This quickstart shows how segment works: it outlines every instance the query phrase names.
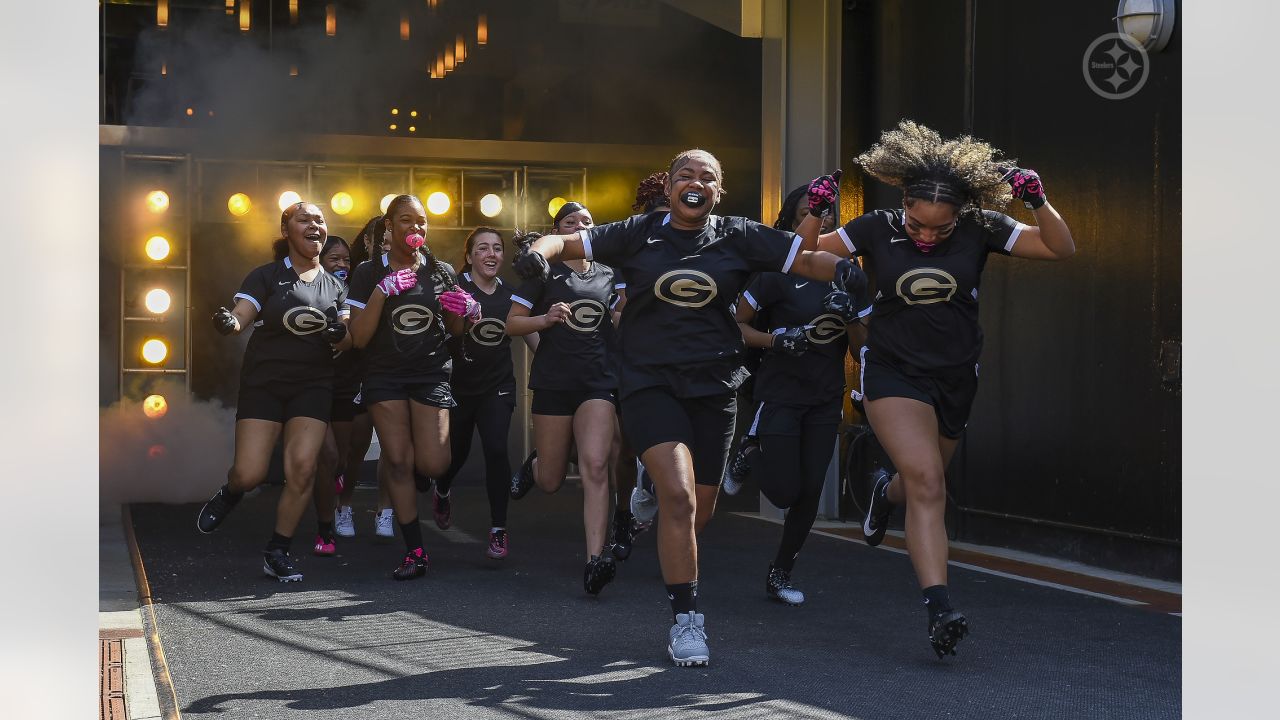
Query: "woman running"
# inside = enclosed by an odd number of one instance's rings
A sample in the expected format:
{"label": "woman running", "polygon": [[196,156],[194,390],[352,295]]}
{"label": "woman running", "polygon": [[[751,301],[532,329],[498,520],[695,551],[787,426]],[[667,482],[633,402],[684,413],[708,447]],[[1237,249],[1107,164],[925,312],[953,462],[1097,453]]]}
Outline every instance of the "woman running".
{"label": "woman running", "polygon": [[[990,253],[1045,260],[1064,260],[1076,252],[1069,226],[1048,202],[1037,173],[1012,166],[1014,160],[997,160],[998,150],[969,136],[944,141],[935,130],[905,120],[855,161],[872,177],[902,190],[902,208],[870,212],[819,238],[816,221],[808,221],[800,228],[806,242],[842,255],[869,257],[877,290],[866,347],[862,348],[862,392],[868,421],[898,472],[891,478],[884,472],[875,484],[863,529],[869,545],[880,544],[894,506],[906,504],[906,543],[925,601],[930,642],[938,657],[951,653],[968,631],[966,617],[952,607],[947,588],[948,541],[944,524],[946,469],[967,422],[977,387],[977,364],[984,340],[978,322],[978,292],[982,270]],[[1021,200],[1033,212],[1037,225],[1031,227],[989,208],[1004,208],[1012,197]]]}
{"label": "woman running", "polygon": [[[511,482],[511,496],[519,500],[536,483],[545,493],[557,492],[564,479],[571,447],[576,444],[578,469],[582,479],[585,544],[584,590],[595,596],[616,576],[614,558],[604,555],[609,509],[608,463],[615,434],[618,377],[611,348],[613,327],[610,311],[616,297],[614,269],[600,263],[578,259],[555,263],[546,277],[527,278],[513,296],[507,320],[507,332],[516,337],[539,331],[540,338],[530,371],[529,386],[533,393],[531,408],[535,448]],[[579,203],[569,201],[558,210],[552,226],[559,232],[574,233],[593,224],[589,211]],[[536,233],[520,239],[536,240]]]}
{"label": "woman running", "polygon": [[412,195],[399,195],[389,203],[382,225],[388,251],[380,258],[361,265],[354,274],[347,303],[352,308],[351,329],[355,346],[364,350],[365,372],[360,395],[370,414],[380,442],[379,477],[386,484],[407,551],[393,577],[400,581],[424,576],[428,563],[418,518],[414,471],[427,476],[444,474],[450,462],[448,410],[455,405],[449,383],[450,361],[445,334],[461,334],[464,318],[480,320],[480,305],[456,286],[452,268],[438,261],[425,243],[426,213],[420,201]]}
{"label": "woman running", "polygon": [[740,217],[721,217],[710,214],[723,193],[721,165],[711,153],[696,149],[679,153],[672,162],[666,188],[672,204],[671,212],[655,212],[569,234],[544,236],[519,253],[513,267],[524,277],[548,277],[550,262],[577,259],[599,260],[617,266],[627,279],[628,300],[621,323],[621,388],[623,429],[656,486],[662,520],[658,530],[658,551],[674,622],[668,634],[668,653],[677,666],[705,665],[710,661],[703,614],[696,612],[698,568],[694,516],[712,513],[732,434],[735,411],[734,393],[745,375],[741,362],[744,341],[733,316],[733,303],[752,271],[790,272],[826,283],[836,276],[847,290],[861,287],[866,280],[855,264],[827,253],[801,251],[800,238]]}
{"label": "woman running", "polygon": [[[753,401],[755,410],[742,444],[756,448],[749,464],[762,492],[774,506],[787,510],[780,545],[766,577],[766,593],[790,606],[804,603],[804,594],[790,584],[793,566],[815,520],[842,413],[844,381],[844,360],[849,348],[850,323],[872,312],[866,296],[855,298],[831,285],[773,272],[759,274],[739,299],[736,318],[747,346],[766,350],[754,382]],[[793,230],[810,210],[807,184],[790,193],[773,227]],[[766,330],[757,329],[752,323],[758,316],[767,320]],[[834,227],[830,213],[822,223]],[[727,471],[725,485],[727,493],[731,480]]]}
{"label": "woman running", "polygon": [[[453,363],[452,385],[457,405],[450,412],[451,464],[447,472],[436,481],[433,493],[433,512],[435,521],[442,530],[451,526],[451,505],[450,492],[452,481],[470,454],[473,432],[478,429],[484,454],[486,491],[490,508],[491,524],[486,555],[493,559],[504,559],[508,553],[507,513],[511,473],[508,446],[510,423],[516,402],[516,387],[510,344],[505,322],[512,304],[512,293],[498,276],[503,261],[504,243],[500,231],[487,227],[476,227],[465,242],[462,272],[458,284],[481,304],[484,319],[471,326],[467,332],[450,340]],[[538,333],[523,336],[531,350],[537,350]]]}
{"label": "woman running", "polygon": [[[359,390],[359,376],[355,348],[334,352],[335,371],[333,397],[329,427],[317,461],[317,474],[313,494],[317,520],[317,533],[312,552],[319,556],[333,556],[336,552],[335,505],[342,481],[341,468],[345,467],[351,442],[353,422],[357,414],[365,414],[362,406],[354,402]],[[330,235],[321,251],[320,260],[322,267],[346,286],[351,266],[351,247],[342,237]]]}
{"label": "woman running", "polygon": [[334,371],[333,352],[349,347],[345,285],[322,267],[319,257],[328,235],[324,217],[316,205],[299,201],[281,213],[280,238],[274,245],[279,260],[253,269],[244,280],[231,310],[221,307],[212,317],[214,328],[223,335],[238,333],[251,325],[255,328],[247,344],[241,371],[235,431],[235,451],[227,482],[200,510],[196,524],[202,533],[213,533],[248,491],[258,487],[266,478],[274,447],[282,431],[285,484],[279,497],[274,531],[264,550],[263,571],[283,582],[300,581],[303,577],[289,552],[294,531],[311,498],[317,456],[324,440],[332,404]]}

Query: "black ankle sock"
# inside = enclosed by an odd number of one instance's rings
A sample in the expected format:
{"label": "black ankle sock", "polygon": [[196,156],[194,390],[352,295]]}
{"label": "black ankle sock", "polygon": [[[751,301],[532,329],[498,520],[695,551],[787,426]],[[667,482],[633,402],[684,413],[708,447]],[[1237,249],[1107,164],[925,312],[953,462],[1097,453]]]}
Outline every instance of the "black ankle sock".
{"label": "black ankle sock", "polygon": [[771,567],[779,569],[789,573],[792,571],[795,561],[798,556],[798,553],[787,554],[780,550],[775,559]]}
{"label": "black ankle sock", "polygon": [[400,528],[403,536],[407,551],[412,552],[412,551],[423,547],[422,532],[416,517],[409,522],[399,523]]}
{"label": "black ankle sock", "polygon": [[947,586],[943,585],[937,585],[925,588],[922,591],[927,612],[933,617],[952,610]]}
{"label": "black ankle sock", "polygon": [[224,483],[220,491],[224,499],[232,505],[238,503],[243,497],[244,493],[238,493],[234,492],[229,489],[229,484]]}
{"label": "black ankle sock", "polygon": [[273,532],[272,537],[265,547],[266,551],[270,551],[278,549],[288,552],[291,546],[292,538]]}
{"label": "black ankle sock", "polygon": [[335,532],[334,523],[331,521],[317,521],[318,531],[318,535],[323,539],[329,542],[333,542],[335,538]]}
{"label": "black ankle sock", "polygon": [[688,583],[670,584],[666,585],[668,597],[671,604],[673,615],[673,623],[677,614],[696,612],[697,580]]}

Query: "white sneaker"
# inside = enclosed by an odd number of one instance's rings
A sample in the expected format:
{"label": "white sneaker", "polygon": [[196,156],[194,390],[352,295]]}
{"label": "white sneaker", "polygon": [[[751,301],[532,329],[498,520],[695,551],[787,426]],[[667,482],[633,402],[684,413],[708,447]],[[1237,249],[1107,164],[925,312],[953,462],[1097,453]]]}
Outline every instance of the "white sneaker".
{"label": "white sneaker", "polygon": [[670,628],[668,652],[673,662],[680,667],[703,666],[709,665],[709,653],[704,615],[694,612],[686,614],[682,613],[676,616],[676,623]]}
{"label": "white sneaker", "polygon": [[335,532],[337,536],[346,538],[355,537],[355,530],[353,518],[353,510],[351,506],[339,506],[335,513]]}
{"label": "white sneaker", "polygon": [[637,522],[647,525],[653,522],[658,510],[658,501],[652,489],[652,481],[649,477],[643,465],[637,459],[637,482],[632,492],[630,504],[632,514]]}
{"label": "white sneaker", "polygon": [[378,512],[375,518],[375,533],[378,538],[393,538],[395,534],[394,525],[394,511],[390,508],[386,508]]}

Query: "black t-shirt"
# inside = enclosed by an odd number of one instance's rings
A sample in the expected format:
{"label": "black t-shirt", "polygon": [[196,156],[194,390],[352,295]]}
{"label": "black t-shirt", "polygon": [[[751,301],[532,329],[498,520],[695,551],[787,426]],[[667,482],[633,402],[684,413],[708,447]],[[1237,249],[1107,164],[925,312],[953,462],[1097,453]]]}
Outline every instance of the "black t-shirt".
{"label": "black t-shirt", "polygon": [[950,237],[926,254],[917,249],[904,228],[904,210],[877,210],[855,218],[837,231],[851,253],[871,258],[871,276],[877,288],[867,344],[870,357],[924,371],[966,367],[978,362],[984,337],[978,323],[978,287],[989,252],[1009,255],[1025,225],[999,212],[983,211],[985,223],[973,218],[960,219]]}
{"label": "black t-shirt", "polygon": [[667,211],[657,211],[581,231],[586,255],[619,268],[626,280],[627,299],[620,325],[622,364],[621,388],[623,397],[646,387],[669,386],[677,397],[695,397],[725,393],[736,389],[748,375],[742,365],[744,345],[734,317],[734,302],[753,271],[788,271],[799,248],[800,238],[741,217],[711,216],[703,229],[687,231],[671,228]]}
{"label": "black t-shirt", "polygon": [[[506,333],[505,321],[512,302],[511,290],[499,278],[493,294],[484,293],[476,284],[469,273],[463,273],[458,281],[459,286],[481,304],[483,319],[469,326],[465,334],[449,339],[449,347],[453,357],[453,371],[451,384],[455,397],[484,394],[497,388],[514,388],[515,384],[511,351],[511,338]],[[464,344],[469,362],[463,355]]]}
{"label": "black t-shirt", "polygon": [[[797,405],[813,405],[825,403],[842,396],[844,387],[844,358],[848,349],[846,326],[841,317],[824,309],[823,300],[833,288],[833,284],[780,273],[761,273],[751,284],[742,296],[759,315],[767,320],[766,332],[784,328],[813,326],[805,333],[811,346],[799,357],[767,351],[757,373],[754,388],[754,400]],[[859,316],[870,314],[872,308],[864,297],[856,300],[866,305]]]}
{"label": "black t-shirt", "polygon": [[[385,299],[377,330],[363,351],[366,377],[388,374],[410,382],[440,382],[449,380],[451,360],[446,344],[447,335],[438,298],[447,288],[433,278],[430,265],[424,258],[417,273],[418,281],[413,288]],[[391,272],[388,257],[385,253],[381,259],[363,263],[354,271],[347,304],[363,310],[380,281]],[[439,263],[442,270],[453,278],[454,270],[446,263]]]}
{"label": "black t-shirt", "polygon": [[241,383],[247,385],[266,385],[312,383],[331,383],[334,375],[333,348],[320,334],[329,320],[350,314],[345,306],[347,290],[341,281],[321,268],[311,282],[302,281],[288,257],[256,268],[247,275],[234,298],[248,300],[259,311],[246,349],[241,371]]}
{"label": "black t-shirt", "polygon": [[352,347],[346,350],[334,352],[335,375],[334,380],[334,398],[345,399],[353,398],[359,393],[361,380],[363,376],[363,364],[361,360],[361,351]]}
{"label": "black t-shirt", "polygon": [[549,276],[545,282],[538,278],[526,280],[512,296],[511,301],[529,308],[531,316],[543,315],[554,303],[563,302],[570,306],[569,319],[539,332],[539,341],[530,372],[529,387],[536,390],[574,390],[617,389],[618,379],[612,349],[614,343],[610,309],[616,298],[613,268],[594,261],[586,273],[577,273],[563,262],[551,263]]}

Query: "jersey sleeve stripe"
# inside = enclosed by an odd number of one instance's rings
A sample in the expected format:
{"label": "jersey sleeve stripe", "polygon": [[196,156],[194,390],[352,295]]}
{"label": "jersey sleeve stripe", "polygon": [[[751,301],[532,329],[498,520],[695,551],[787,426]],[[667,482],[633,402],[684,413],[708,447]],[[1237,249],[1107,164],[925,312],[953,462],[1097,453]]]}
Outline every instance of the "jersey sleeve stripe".
{"label": "jersey sleeve stripe", "polygon": [[244,299],[252,303],[258,312],[262,311],[261,303],[250,295],[243,293],[236,293],[233,299]]}
{"label": "jersey sleeve stripe", "polygon": [[583,230],[579,230],[578,233],[583,246],[584,255],[584,259],[588,261],[593,261],[593,251],[591,241],[591,237],[593,229],[587,229]]}
{"label": "jersey sleeve stripe", "polygon": [[802,238],[798,235],[793,235],[793,242],[780,273],[788,273],[800,249]]}
{"label": "jersey sleeve stripe", "polygon": [[863,318],[871,314],[875,305],[871,304],[864,309],[859,312],[857,318]]}
{"label": "jersey sleeve stripe", "polygon": [[843,227],[839,227],[836,232],[844,243],[851,255],[856,254],[856,247]]}
{"label": "jersey sleeve stripe", "polygon": [[1019,222],[1013,230],[1009,238],[1004,247],[1005,252],[1011,252],[1012,249],[1022,231],[1029,226]]}
{"label": "jersey sleeve stripe", "polygon": [[757,300],[752,296],[750,292],[744,290],[743,297],[746,301],[755,311],[759,312],[761,308]]}
{"label": "jersey sleeve stripe", "polygon": [[366,304],[349,298],[346,301],[346,305],[350,307],[350,308],[365,309]]}
{"label": "jersey sleeve stripe", "polygon": [[339,318],[350,317],[351,311],[349,307],[344,306],[338,310],[337,314]]}
{"label": "jersey sleeve stripe", "polygon": [[533,303],[517,295],[512,294],[511,298],[512,302],[518,303],[532,311]]}

